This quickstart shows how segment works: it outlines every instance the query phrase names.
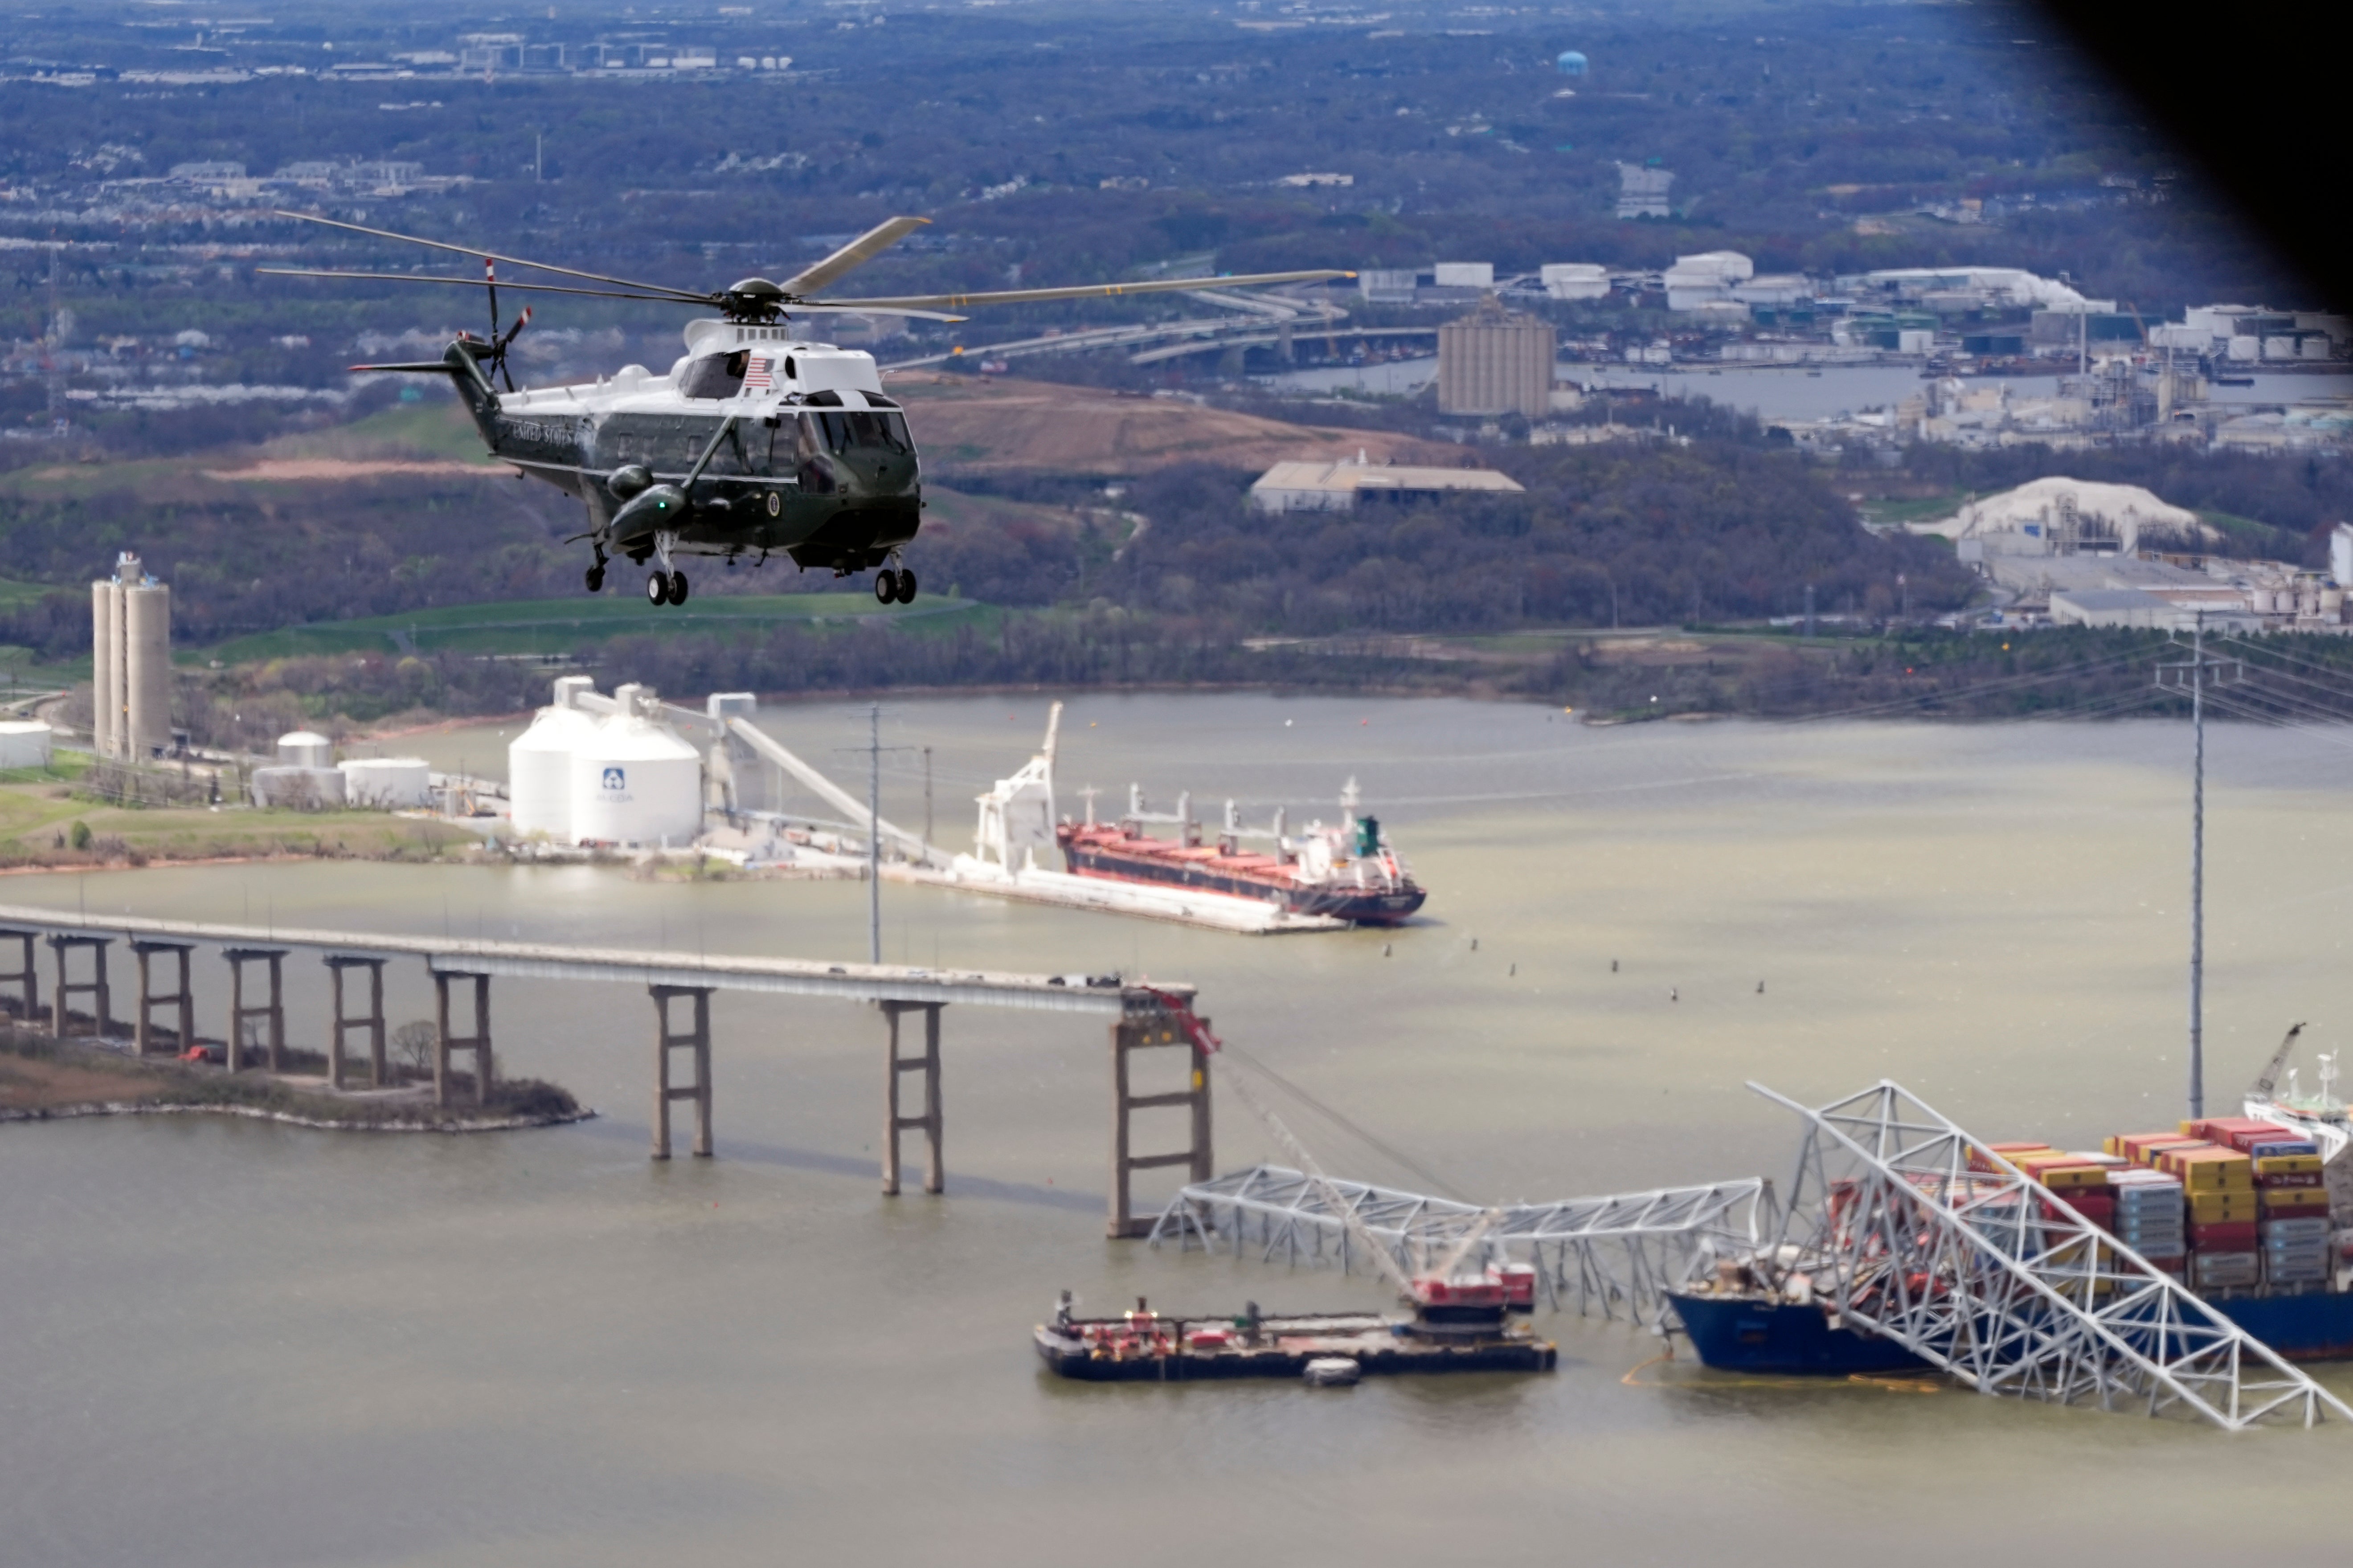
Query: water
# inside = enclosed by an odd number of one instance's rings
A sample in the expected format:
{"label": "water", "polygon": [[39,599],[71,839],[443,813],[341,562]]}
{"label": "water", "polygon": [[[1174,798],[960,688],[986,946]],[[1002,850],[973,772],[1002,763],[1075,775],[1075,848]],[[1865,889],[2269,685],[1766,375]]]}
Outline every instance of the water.
{"label": "water", "polygon": [[[1919,369],[1907,365],[1831,366],[1812,372],[1801,367],[1663,367],[1564,362],[1556,367],[1556,377],[1585,386],[1642,388],[1681,397],[1704,397],[1768,420],[1820,419],[1895,405],[1925,389]],[[1302,370],[1267,378],[1272,385],[1315,394],[1345,389],[1392,395],[1409,395],[1433,381],[1437,374],[1434,357],[1362,366]],[[2213,386],[2210,395],[2218,405],[2311,404],[2353,397],[2353,375],[2252,374],[2252,387]],[[1971,386],[2006,386],[2013,401],[2053,397],[2059,392],[2057,376],[1970,379]]]}
{"label": "water", "polygon": [[[715,997],[718,1160],[647,1162],[650,1004],[626,988],[499,982],[494,1023],[506,1070],[555,1077],[606,1113],[586,1126],[502,1137],[375,1139],[189,1118],[0,1127],[7,1232],[0,1465],[11,1561],[47,1563],[638,1563],[655,1559],[1061,1563],[1447,1560],[1819,1563],[1901,1530],[1908,1562],[1979,1564],[1989,1550],[2170,1564],[2242,1547],[2249,1518],[2301,1523],[2337,1495],[2353,1427],[2225,1437],[2170,1423],[1841,1384],[1796,1386],[1651,1367],[1656,1342],[1623,1328],[1548,1317],[1564,1365],[1549,1379],[1369,1382],[1355,1389],[1064,1386],[1039,1374],[1026,1336],[1064,1285],[1089,1307],[1376,1304],[1371,1283],[1103,1241],[1107,1060],[1100,1024],[971,1007],[945,1016],[948,1196],[880,1198],[873,1170],[881,1026],[863,1009],[813,1000]],[[1974,1130],[2073,1143],[2177,1117],[2181,1098],[2187,736],[2180,725],[1574,727],[1535,707],[1237,696],[1080,697],[1065,717],[1062,781],[1316,810],[1353,772],[1433,893],[1430,921],[1400,933],[1252,939],[885,887],[890,957],[1189,979],[1225,1035],[1479,1196],[1538,1198],[1757,1173],[1786,1179],[1794,1128],[1741,1080],[1820,1101],[1893,1075]],[[610,869],[279,865],[7,880],[6,901],[857,959],[865,945],[863,887],[825,883],[643,884]],[[2223,728],[2210,737],[2210,1096],[2225,1106],[2295,1017],[2315,1050],[2341,1046],[2353,1014],[2345,736]],[[969,795],[1035,745],[1039,701],[976,698],[886,706],[885,742],[932,743],[941,839],[968,834]],[[803,754],[854,776],[864,710],[844,703],[764,714]],[[1339,1173],[1403,1182],[1376,1153],[1302,1116],[1298,1130]],[[1230,1094],[1218,1107],[1220,1169],[1275,1152]],[[323,973],[290,963],[298,1037],[324,1011]],[[921,761],[902,759],[886,780],[886,811],[921,816]],[[392,1017],[424,1016],[430,993],[416,965],[392,968]],[[224,966],[206,959],[202,1005],[218,1020]],[[430,742],[497,753],[485,730]]]}

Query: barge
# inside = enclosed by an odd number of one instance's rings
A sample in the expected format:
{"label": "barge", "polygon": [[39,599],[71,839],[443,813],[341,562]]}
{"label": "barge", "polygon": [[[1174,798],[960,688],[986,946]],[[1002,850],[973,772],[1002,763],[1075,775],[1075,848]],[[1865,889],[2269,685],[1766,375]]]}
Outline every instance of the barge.
{"label": "barge", "polygon": [[1349,1383],[1356,1376],[1469,1372],[1542,1373],[1556,1370],[1558,1350],[1517,1319],[1533,1305],[1534,1270],[1503,1268],[1477,1280],[1416,1279],[1409,1300],[1413,1310],[1404,1317],[1366,1312],[1265,1314],[1251,1301],[1238,1315],[1196,1316],[1154,1312],[1141,1297],[1134,1310],[1114,1318],[1087,1319],[1072,1315],[1071,1293],[1063,1292],[1053,1321],[1035,1327],[1034,1346],[1047,1366],[1062,1377],[1089,1382],[1159,1382],[1265,1378]]}

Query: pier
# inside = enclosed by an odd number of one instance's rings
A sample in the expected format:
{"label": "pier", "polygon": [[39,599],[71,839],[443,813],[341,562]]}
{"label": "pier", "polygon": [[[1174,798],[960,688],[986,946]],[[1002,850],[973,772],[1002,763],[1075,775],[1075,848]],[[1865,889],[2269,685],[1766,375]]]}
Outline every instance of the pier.
{"label": "pier", "polygon": [[[713,1155],[714,1048],[708,1002],[714,990],[815,998],[871,1005],[881,1018],[886,1072],[881,1187],[887,1195],[900,1192],[899,1133],[920,1130],[926,1139],[925,1193],[944,1191],[943,1016],[948,1005],[1003,1007],[1096,1018],[1109,1026],[1113,1180],[1106,1229],[1114,1237],[1146,1235],[1155,1215],[1131,1213],[1133,1172],[1181,1165],[1196,1183],[1211,1174],[1208,1058],[1171,1013],[1196,997],[1188,984],[1131,984],[1113,977],[1071,976],[286,928],[82,913],[23,906],[0,906],[0,952],[17,965],[0,973],[0,1010],[29,1023],[41,1009],[37,943],[55,952],[54,1028],[60,1038],[79,1025],[67,999],[89,996],[91,1031],[112,1035],[108,951],[119,939],[138,956],[135,1051],[149,1053],[161,1032],[149,1025],[159,1008],[177,1016],[177,1049],[193,1044],[192,953],[199,946],[217,948],[233,979],[224,1070],[246,1071],[248,1034],[276,1068],[287,1044],[283,960],[298,952],[318,953],[333,976],[332,1016],[322,1021],[332,1085],[342,1086],[345,1043],[355,1031],[368,1042],[371,1082],[384,1077],[385,963],[420,959],[436,987],[435,1097],[445,1107],[459,1091],[451,1058],[470,1052],[474,1100],[486,1096],[492,1069],[492,979],[553,980],[644,986],[654,1011],[652,1158],[670,1158],[672,1104],[692,1107],[694,1155]],[[1178,1047],[1190,1056],[1185,1089],[1171,1093],[1131,1094],[1129,1056],[1143,1047]],[[1183,1150],[1136,1153],[1133,1114],[1166,1106],[1188,1110],[1190,1134]],[[921,1011],[922,1053],[902,1057],[902,1016]],[[920,1114],[902,1115],[902,1074],[921,1073]],[[152,953],[176,955],[173,989],[162,990]],[[679,1075],[681,1051],[691,1057],[692,1084]],[[365,984],[343,984],[353,968],[367,971]]]}

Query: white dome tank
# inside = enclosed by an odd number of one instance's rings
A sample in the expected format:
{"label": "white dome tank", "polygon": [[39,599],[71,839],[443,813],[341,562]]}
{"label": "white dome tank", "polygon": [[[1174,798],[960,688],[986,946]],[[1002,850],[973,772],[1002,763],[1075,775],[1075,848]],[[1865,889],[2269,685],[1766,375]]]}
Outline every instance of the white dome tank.
{"label": "white dome tank", "polygon": [[345,798],[351,805],[384,810],[402,810],[427,807],[431,802],[430,766],[424,758],[352,758],[338,764],[345,778]]}
{"label": "white dome tank", "polygon": [[278,763],[282,766],[308,768],[327,768],[332,766],[332,742],[325,736],[309,731],[298,731],[280,736],[276,745]]}
{"label": "white dome tank", "polygon": [[646,846],[687,844],[701,834],[702,816],[702,759],[699,752],[665,726],[624,713],[604,718],[574,752],[570,833],[574,842]]}
{"label": "white dome tank", "polygon": [[521,838],[543,832],[554,843],[570,845],[578,840],[572,829],[573,765],[575,751],[587,742],[596,731],[596,720],[571,705],[541,709],[533,723],[509,747],[509,786],[512,830]]}

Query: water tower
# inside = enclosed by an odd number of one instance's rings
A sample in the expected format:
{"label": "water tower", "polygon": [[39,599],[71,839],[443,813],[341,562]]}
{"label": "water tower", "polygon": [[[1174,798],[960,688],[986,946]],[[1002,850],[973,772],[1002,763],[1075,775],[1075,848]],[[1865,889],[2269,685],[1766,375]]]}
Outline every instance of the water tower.
{"label": "water tower", "polygon": [[1583,78],[1588,74],[1588,63],[1587,57],[1583,53],[1574,50],[1567,50],[1559,54],[1556,59],[1556,69],[1561,76],[1572,78]]}

